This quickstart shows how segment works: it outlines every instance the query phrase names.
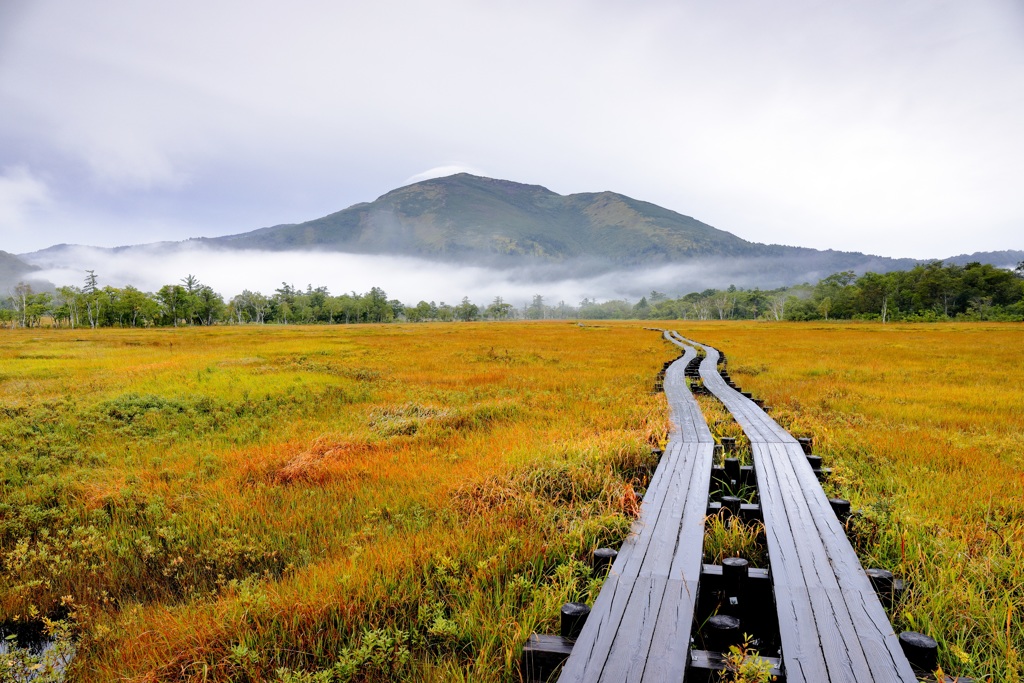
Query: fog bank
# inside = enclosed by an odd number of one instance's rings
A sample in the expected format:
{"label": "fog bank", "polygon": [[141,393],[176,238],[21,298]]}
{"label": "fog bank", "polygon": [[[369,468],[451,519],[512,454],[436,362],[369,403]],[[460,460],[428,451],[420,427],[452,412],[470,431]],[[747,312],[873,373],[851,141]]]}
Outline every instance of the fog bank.
{"label": "fog bank", "polygon": [[816,280],[830,273],[796,272],[783,279],[763,271],[764,264],[751,259],[710,258],[654,267],[616,268],[610,264],[589,262],[543,263],[504,268],[438,262],[414,258],[313,251],[239,251],[214,249],[203,245],[186,243],[150,245],[112,249],[78,246],[61,246],[21,256],[27,261],[44,269],[36,275],[57,285],[83,285],[86,270],[95,270],[101,286],[133,286],[153,293],[165,284],[177,284],[190,273],[228,299],[246,289],[270,295],[284,283],[300,288],[325,286],[333,295],[353,291],[363,293],[376,286],[385,290],[389,297],[413,304],[421,300],[456,303],[466,296],[476,303],[486,303],[499,296],[509,303],[524,303],[540,293],[550,303],[561,301],[574,305],[585,298],[604,300],[622,298],[636,300],[656,289],[673,297],[713,287],[770,287]]}

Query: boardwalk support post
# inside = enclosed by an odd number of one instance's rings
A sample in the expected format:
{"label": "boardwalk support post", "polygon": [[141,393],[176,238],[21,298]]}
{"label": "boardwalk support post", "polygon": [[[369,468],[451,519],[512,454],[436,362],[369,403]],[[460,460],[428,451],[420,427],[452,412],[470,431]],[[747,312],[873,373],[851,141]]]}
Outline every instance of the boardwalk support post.
{"label": "boardwalk support post", "polygon": [[560,634],[563,638],[575,639],[580,633],[591,610],[585,603],[574,602],[564,603],[561,609]]}
{"label": "boardwalk support post", "polygon": [[722,560],[723,589],[725,601],[724,611],[732,616],[741,617],[745,587],[749,572],[749,563],[746,559],[735,557],[730,557]]}
{"label": "boardwalk support post", "polygon": [[739,484],[741,480],[741,468],[739,458],[726,458],[724,461],[724,469],[726,478],[735,484]]}
{"label": "boardwalk support post", "polygon": [[938,651],[937,642],[929,636],[916,632],[907,631],[899,634],[899,642],[912,667],[922,672],[933,673],[937,667],[937,657]]}
{"label": "boardwalk support post", "polygon": [[723,614],[710,617],[707,621],[704,629],[705,639],[705,645],[707,649],[716,652],[728,652],[730,646],[739,644],[742,637],[739,618]]}
{"label": "boardwalk support post", "polygon": [[831,498],[828,501],[836,515],[842,523],[845,523],[851,515],[851,505],[849,501],[841,498]]}
{"label": "boardwalk support post", "polygon": [[532,633],[524,646],[521,658],[521,670],[525,681],[548,681],[553,673],[560,667],[570,655],[574,644],[573,640],[553,635],[544,635]]}
{"label": "boardwalk support post", "polygon": [[593,552],[592,561],[592,567],[594,575],[599,575],[613,563],[618,554],[616,550],[609,548],[598,548]]}
{"label": "boardwalk support post", "polygon": [[726,519],[733,517],[739,520],[743,502],[741,498],[734,496],[722,496],[721,501],[722,511],[728,511],[725,517]]}
{"label": "boardwalk support post", "polygon": [[865,571],[877,595],[887,609],[891,609],[904,589],[904,581],[895,578],[891,571],[879,568],[870,568]]}

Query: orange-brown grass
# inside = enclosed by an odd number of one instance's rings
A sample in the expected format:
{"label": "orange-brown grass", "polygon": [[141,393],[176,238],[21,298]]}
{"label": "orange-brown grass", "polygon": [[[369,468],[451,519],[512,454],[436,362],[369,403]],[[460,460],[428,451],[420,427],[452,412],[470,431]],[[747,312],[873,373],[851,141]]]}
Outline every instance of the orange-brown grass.
{"label": "orange-brown grass", "polygon": [[681,333],[725,351],[731,376],[743,388],[766,400],[776,418],[798,436],[814,436],[817,451],[836,472],[831,488],[865,510],[865,520],[854,525],[853,537],[865,565],[885,567],[908,581],[909,592],[891,614],[895,630],[920,630],[939,640],[941,665],[947,673],[1009,683],[1024,678],[1024,448],[1024,328],[1017,324],[931,324],[927,325],[718,323],[679,322]]}
{"label": "orange-brown grass", "polygon": [[0,623],[33,621],[44,615],[67,617],[80,637],[70,675],[77,680],[451,680],[518,681],[518,653],[531,630],[556,631],[558,608],[564,601],[592,598],[599,587],[585,563],[594,546],[622,542],[637,511],[635,488],[643,488],[654,464],[649,449],[668,429],[663,398],[650,392],[655,372],[674,352],[655,335],[633,324],[595,328],[562,323],[141,330],[8,331],[0,336],[0,491]]}

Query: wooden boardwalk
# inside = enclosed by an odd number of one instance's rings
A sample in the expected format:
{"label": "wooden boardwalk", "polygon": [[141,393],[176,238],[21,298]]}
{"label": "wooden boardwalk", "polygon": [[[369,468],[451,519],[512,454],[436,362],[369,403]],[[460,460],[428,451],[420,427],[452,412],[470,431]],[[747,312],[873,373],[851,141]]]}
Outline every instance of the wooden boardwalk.
{"label": "wooden boardwalk", "polygon": [[735,418],[751,441],[754,465],[768,545],[771,580],[778,614],[784,672],[787,683],[858,682],[913,682],[918,680],[904,655],[883,608],[798,442],[752,401],[728,386],[717,370],[718,351],[675,335],[678,342],[703,348],[707,355],[699,367],[704,386],[718,397]]}
{"label": "wooden boardwalk", "polygon": [[693,347],[685,347],[685,355],[666,370],[664,385],[673,425],[665,452],[647,490],[633,534],[624,542],[559,679],[561,683],[582,683],[638,681],[681,681],[687,667],[690,641],[702,564],[702,550],[714,441],[697,404],[686,385],[683,373],[686,364],[697,355]]}

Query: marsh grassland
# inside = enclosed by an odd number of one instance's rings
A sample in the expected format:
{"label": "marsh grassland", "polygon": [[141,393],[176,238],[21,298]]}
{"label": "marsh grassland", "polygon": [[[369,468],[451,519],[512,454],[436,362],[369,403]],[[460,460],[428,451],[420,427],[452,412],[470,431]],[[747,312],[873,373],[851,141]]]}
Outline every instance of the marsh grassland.
{"label": "marsh grassland", "polygon": [[745,390],[765,399],[775,418],[797,436],[814,436],[817,451],[836,472],[826,490],[847,498],[866,515],[850,529],[864,566],[881,566],[908,580],[908,593],[891,614],[895,629],[930,633],[940,643],[940,662],[947,673],[1009,683],[1024,679],[1024,351],[1024,329],[1018,324],[693,324],[679,322],[680,331],[727,352],[731,377]]}
{"label": "marsh grassland", "polygon": [[591,599],[596,588],[584,559],[595,545],[621,543],[637,510],[633,487],[643,485],[654,463],[649,451],[667,429],[663,396],[650,394],[654,370],[674,354],[653,334],[634,327],[584,327],[562,324],[490,324],[13,332],[0,336],[2,499],[0,506],[0,619],[10,629],[59,616],[72,623],[80,638],[70,674],[77,680],[518,680],[518,651],[532,629],[556,632],[559,606],[566,600]]}
{"label": "marsh grassland", "polygon": [[[559,605],[570,599],[591,600],[599,587],[584,562],[593,546],[621,543],[637,510],[636,496],[654,465],[649,449],[667,431],[665,399],[650,393],[655,371],[676,352],[637,322],[588,326],[544,322],[323,327],[236,327],[166,330],[19,330],[0,333],[0,620],[6,630],[24,634],[47,618],[58,618],[75,629],[77,653],[70,674],[76,680],[344,681],[421,680],[519,681],[518,651],[531,630],[555,632]],[[866,566],[882,566],[907,579],[909,591],[892,612],[895,628],[924,631],[938,638],[946,671],[1001,682],[1021,679],[1024,625],[1024,331],[1019,325],[975,324],[887,325],[678,322],[671,327],[727,352],[732,378],[773,407],[773,415],[797,436],[812,435],[835,476],[827,487],[866,512],[850,531]]]}

